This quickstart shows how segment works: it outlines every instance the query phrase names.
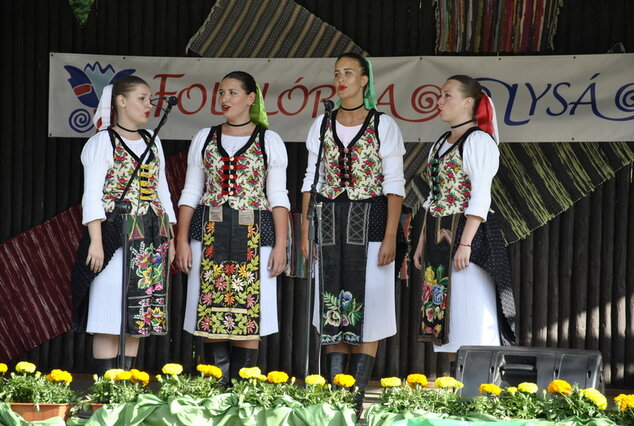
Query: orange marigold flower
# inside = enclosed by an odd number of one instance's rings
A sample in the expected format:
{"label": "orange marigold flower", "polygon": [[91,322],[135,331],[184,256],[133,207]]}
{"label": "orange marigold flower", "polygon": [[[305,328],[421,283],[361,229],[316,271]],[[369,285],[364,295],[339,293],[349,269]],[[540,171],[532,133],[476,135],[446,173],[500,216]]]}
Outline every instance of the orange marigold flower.
{"label": "orange marigold flower", "polygon": [[333,379],[333,383],[338,386],[344,387],[348,388],[353,386],[356,382],[353,376],[344,374],[337,374]]}
{"label": "orange marigold flower", "polygon": [[567,381],[558,379],[552,381],[547,388],[549,393],[554,395],[561,394],[570,395],[572,391],[572,386]]}

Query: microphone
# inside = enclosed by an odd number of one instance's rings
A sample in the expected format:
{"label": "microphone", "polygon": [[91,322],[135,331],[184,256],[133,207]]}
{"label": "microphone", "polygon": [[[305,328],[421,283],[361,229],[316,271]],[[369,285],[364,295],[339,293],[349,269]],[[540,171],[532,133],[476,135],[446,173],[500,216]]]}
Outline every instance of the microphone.
{"label": "microphone", "polygon": [[[150,103],[154,106],[168,112],[170,111],[172,107],[178,104],[178,98],[175,96],[171,96],[167,97],[159,96],[160,97],[151,98]],[[166,108],[160,107],[156,102],[160,100],[161,100],[167,103],[167,107]]]}
{"label": "microphone", "polygon": [[167,107],[165,111],[167,113],[169,113],[173,106],[177,105],[178,103],[178,98],[175,96],[170,96],[167,100]]}
{"label": "microphone", "polygon": [[322,100],[322,104],[323,103],[326,115],[330,115],[334,107],[334,103],[333,101],[329,99],[324,99],[326,100]]}

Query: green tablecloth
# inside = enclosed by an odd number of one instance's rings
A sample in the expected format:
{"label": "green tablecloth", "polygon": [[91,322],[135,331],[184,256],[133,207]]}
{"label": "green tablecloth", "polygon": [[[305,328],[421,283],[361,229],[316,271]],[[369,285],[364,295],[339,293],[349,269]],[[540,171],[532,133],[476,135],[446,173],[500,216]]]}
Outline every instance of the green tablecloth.
{"label": "green tablecloth", "polygon": [[554,422],[543,420],[522,420],[506,421],[497,419],[491,416],[473,413],[463,417],[450,416],[422,411],[416,411],[401,413],[395,413],[390,411],[378,404],[375,404],[370,407],[366,413],[366,418],[368,422],[368,426],[385,426],[389,425],[400,426],[468,426],[476,423],[480,426],[488,425],[493,426],[511,425],[514,426],[619,426],[610,420],[606,419],[582,419],[574,417],[566,419],[565,421]]}
{"label": "green tablecloth", "polygon": [[307,407],[290,408],[282,406],[273,408],[264,408],[245,404],[238,406],[237,398],[230,394],[222,394],[209,399],[195,400],[188,398],[175,398],[165,403],[153,395],[142,396],[137,403],[107,405],[96,411],[90,419],[70,418],[68,425],[120,425],[131,426],[136,425],[151,426],[180,424],[187,425],[264,425],[303,425],[307,426],[322,425],[356,425],[356,416],[353,409],[347,407],[321,404]]}

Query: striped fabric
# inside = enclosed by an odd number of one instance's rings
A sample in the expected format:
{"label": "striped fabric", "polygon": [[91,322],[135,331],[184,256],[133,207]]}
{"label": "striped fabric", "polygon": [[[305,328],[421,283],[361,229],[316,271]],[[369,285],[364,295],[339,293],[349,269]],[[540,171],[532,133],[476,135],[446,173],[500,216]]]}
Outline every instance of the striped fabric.
{"label": "striped fabric", "polygon": [[[634,161],[634,142],[588,143],[500,143],[500,168],[493,182],[492,194],[493,202],[492,208],[499,213],[500,225],[507,245],[529,236],[532,231],[548,222],[594,190],[600,184],[613,177],[618,170]],[[421,175],[426,164],[427,152],[431,144],[424,148],[408,146],[405,162],[408,185],[406,198],[404,204],[415,212],[422,204],[429,191],[427,184]]]}
{"label": "striped fabric", "polygon": [[[72,306],[70,280],[72,266],[83,228],[81,224],[81,206],[77,205],[41,224],[5,242],[0,245],[0,297],[3,307],[0,311],[0,362],[7,362],[17,356],[69,330],[71,325],[71,310]],[[167,170],[169,187],[174,201],[178,200],[184,184],[187,162],[187,152],[183,151],[167,158]]]}
{"label": "striped fabric", "polygon": [[281,57],[287,58],[308,57],[335,57],[346,51],[352,51],[362,54],[366,53],[348,37],[312,14],[301,6],[290,0],[219,0],[213,7],[205,23],[189,41],[187,49],[203,57],[258,57],[262,58]]}
{"label": "striped fabric", "polygon": [[521,52],[525,53],[542,51],[546,49],[554,50],[553,42],[556,32],[558,13],[564,0],[434,0],[436,11],[436,52],[451,53],[471,53]]}

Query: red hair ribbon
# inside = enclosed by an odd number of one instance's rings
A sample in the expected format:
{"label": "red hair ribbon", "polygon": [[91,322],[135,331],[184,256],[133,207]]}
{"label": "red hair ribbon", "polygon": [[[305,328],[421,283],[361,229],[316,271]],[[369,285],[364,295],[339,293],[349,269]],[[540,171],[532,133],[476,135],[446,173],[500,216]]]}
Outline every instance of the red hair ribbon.
{"label": "red hair ribbon", "polygon": [[478,126],[483,130],[493,136],[495,134],[493,121],[494,119],[494,113],[493,108],[487,95],[483,93],[479,104],[477,108],[476,114],[476,118]]}

